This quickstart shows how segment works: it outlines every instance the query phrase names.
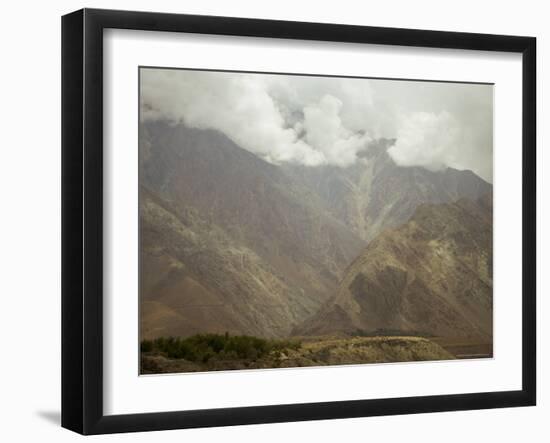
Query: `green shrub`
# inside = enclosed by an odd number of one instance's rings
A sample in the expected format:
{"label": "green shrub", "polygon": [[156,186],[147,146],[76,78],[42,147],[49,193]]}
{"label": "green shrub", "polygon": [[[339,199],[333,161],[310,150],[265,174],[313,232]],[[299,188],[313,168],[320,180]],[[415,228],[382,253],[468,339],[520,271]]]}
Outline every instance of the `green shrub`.
{"label": "green shrub", "polygon": [[265,356],[272,352],[279,352],[285,349],[298,349],[301,345],[299,341],[281,340],[273,340],[244,335],[234,336],[225,333],[224,335],[216,334],[199,334],[184,338],[178,337],[161,337],[154,340],[143,340],[141,344],[141,351],[158,353],[172,359],[184,359],[189,361],[206,363],[213,359],[222,360],[256,360]]}
{"label": "green shrub", "polygon": [[141,348],[141,352],[151,352],[153,348],[153,344],[152,341],[148,340],[143,340],[141,343],[140,350]]}

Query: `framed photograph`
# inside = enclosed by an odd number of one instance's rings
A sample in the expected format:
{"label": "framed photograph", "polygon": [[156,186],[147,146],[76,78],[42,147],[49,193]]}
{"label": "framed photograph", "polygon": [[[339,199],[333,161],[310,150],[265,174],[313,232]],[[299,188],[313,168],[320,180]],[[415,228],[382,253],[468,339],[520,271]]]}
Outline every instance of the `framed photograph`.
{"label": "framed photograph", "polygon": [[536,165],[535,38],[236,18],[83,9],[62,17],[62,284],[62,426],[83,434],[93,434],[523,406],[536,404]]}

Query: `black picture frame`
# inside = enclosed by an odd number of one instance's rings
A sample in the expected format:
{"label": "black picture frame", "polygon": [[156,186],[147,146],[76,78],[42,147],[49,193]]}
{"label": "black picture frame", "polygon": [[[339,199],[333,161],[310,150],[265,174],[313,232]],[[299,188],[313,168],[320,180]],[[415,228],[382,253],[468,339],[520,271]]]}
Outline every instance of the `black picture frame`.
{"label": "black picture frame", "polygon": [[[342,418],[525,406],[536,405],[536,105],[536,38],[526,37],[372,27],[158,13],[83,9],[64,16],[62,20],[62,426],[82,434],[96,434]],[[117,415],[103,415],[103,301],[102,297],[103,241],[103,149],[103,30],[108,28],[307,40],[509,52],[522,54],[523,79],[522,116],[523,189],[522,326],[522,390],[510,391],[313,403]]]}

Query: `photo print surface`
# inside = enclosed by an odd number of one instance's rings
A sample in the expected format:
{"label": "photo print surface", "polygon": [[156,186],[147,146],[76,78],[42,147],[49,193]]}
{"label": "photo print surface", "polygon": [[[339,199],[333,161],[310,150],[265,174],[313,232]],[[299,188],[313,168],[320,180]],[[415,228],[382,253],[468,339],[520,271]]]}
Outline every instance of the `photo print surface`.
{"label": "photo print surface", "polygon": [[139,69],[139,120],[140,374],[149,374],[488,358],[493,356],[492,208],[493,134],[493,84],[484,84],[235,72],[143,67]]}

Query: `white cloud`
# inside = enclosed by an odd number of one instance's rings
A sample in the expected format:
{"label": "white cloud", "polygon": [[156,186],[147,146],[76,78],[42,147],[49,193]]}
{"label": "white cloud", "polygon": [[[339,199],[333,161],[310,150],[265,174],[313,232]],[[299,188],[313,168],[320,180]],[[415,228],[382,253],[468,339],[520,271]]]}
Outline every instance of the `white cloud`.
{"label": "white cloud", "polygon": [[369,135],[354,133],[345,127],[340,116],[343,104],[341,100],[331,95],[324,95],[318,103],[309,105],[303,108],[304,118],[303,126],[308,144],[315,147],[323,154],[328,163],[340,166],[348,166],[354,163],[357,157],[357,152],[366,146],[371,139]]}
{"label": "white cloud", "polygon": [[432,169],[449,166],[458,169],[470,169],[485,180],[492,181],[493,145],[493,86],[458,83],[412,82],[379,82],[375,85],[375,99],[387,106],[387,111],[382,113],[389,118],[384,127],[397,139],[396,145],[388,151],[396,163],[405,166],[421,166]]}
{"label": "white cloud", "polygon": [[144,69],[141,73],[142,119],[166,119],[193,127],[215,129],[223,132],[240,146],[273,163],[292,162],[313,166],[325,164],[348,166],[356,161],[357,154],[369,141],[380,137],[397,138],[396,145],[388,151],[396,163],[405,166],[420,166],[435,169],[446,166],[472,170],[485,179],[492,180],[492,90],[491,86],[424,82],[396,81],[300,76],[247,74],[180,70]]}
{"label": "white cloud", "polygon": [[145,120],[163,118],[178,122],[182,122],[191,127],[207,129],[215,129],[223,132],[237,144],[273,162],[294,161],[309,165],[317,165],[325,162],[322,154],[298,138],[294,129],[285,127],[285,121],[277,107],[267,92],[263,84],[251,76],[239,75],[227,75],[220,77],[219,73],[209,72],[165,70],[143,70],[142,75],[142,116]]}
{"label": "white cloud", "polygon": [[432,170],[438,170],[448,166],[457,167],[457,153],[460,148],[461,134],[461,129],[456,119],[446,111],[437,114],[424,112],[415,112],[402,117],[396,137],[396,143],[387,150],[396,163],[401,166],[422,166]]}

